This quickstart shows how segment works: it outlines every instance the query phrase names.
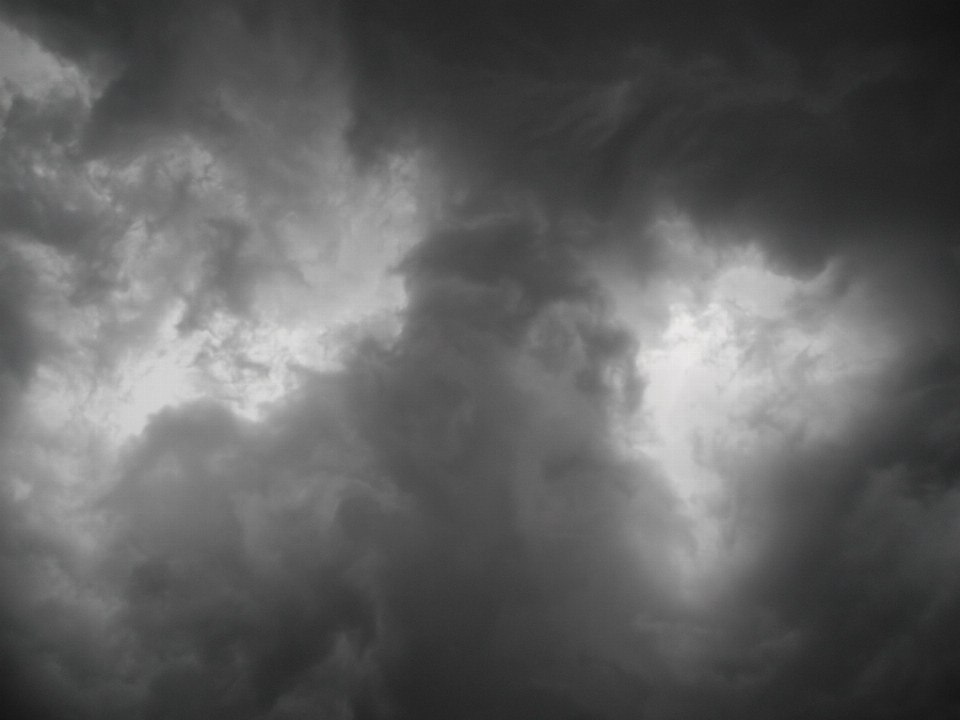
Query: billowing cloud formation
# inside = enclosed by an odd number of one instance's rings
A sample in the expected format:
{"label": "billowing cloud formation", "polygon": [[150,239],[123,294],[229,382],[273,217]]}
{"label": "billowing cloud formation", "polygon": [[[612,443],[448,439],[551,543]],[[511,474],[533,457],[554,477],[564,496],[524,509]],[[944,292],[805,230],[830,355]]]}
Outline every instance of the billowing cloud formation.
{"label": "billowing cloud formation", "polygon": [[0,112],[0,704],[21,718],[742,718],[952,718],[959,710],[960,396],[957,38],[950,4],[595,3],[287,2],[2,2]]}

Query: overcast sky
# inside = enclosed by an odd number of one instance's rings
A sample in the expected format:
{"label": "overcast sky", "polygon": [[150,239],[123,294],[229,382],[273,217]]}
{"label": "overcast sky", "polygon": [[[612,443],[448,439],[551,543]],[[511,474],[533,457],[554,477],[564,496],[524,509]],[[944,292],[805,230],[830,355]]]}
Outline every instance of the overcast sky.
{"label": "overcast sky", "polygon": [[0,0],[0,714],[13,720],[547,720],[942,719],[960,717],[960,33],[955,2],[709,2],[397,0]]}

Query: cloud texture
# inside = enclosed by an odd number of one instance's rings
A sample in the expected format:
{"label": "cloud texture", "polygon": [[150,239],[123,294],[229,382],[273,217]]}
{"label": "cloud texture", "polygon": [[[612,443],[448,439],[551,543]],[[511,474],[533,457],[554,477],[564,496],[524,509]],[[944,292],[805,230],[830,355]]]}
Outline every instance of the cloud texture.
{"label": "cloud texture", "polygon": [[960,329],[960,244],[956,11],[950,3],[505,3],[361,0],[338,2],[4,2],[0,9],[0,703],[13,718],[270,718],[419,719],[950,718],[960,710]]}

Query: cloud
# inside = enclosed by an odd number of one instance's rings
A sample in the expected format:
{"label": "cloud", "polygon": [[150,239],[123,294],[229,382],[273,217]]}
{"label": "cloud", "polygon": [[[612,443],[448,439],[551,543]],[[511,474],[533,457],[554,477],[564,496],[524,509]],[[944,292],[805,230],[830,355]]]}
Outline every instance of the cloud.
{"label": "cloud", "polygon": [[350,10],[358,75],[353,139],[362,156],[375,155],[378,147],[420,142],[445,155],[468,190],[501,193],[528,192],[556,211],[649,220],[665,206],[678,207],[717,232],[764,241],[777,259],[794,267],[817,267],[837,248],[895,240],[905,234],[934,243],[953,242],[957,225],[954,203],[957,161],[952,130],[957,94],[946,7],[935,3],[871,14],[849,5],[838,11],[818,6],[793,6],[772,13],[757,3],[720,8],[698,3],[644,6],[614,2],[595,5],[568,3],[546,15],[527,2],[504,9],[475,2],[454,11],[432,1],[393,4],[357,3]]}
{"label": "cloud", "polygon": [[[590,708],[592,695],[608,684],[613,692],[601,701],[615,703],[635,694],[630,669],[619,668],[617,653],[631,617],[668,585],[653,547],[666,545],[682,529],[673,526],[670,498],[644,470],[617,456],[606,443],[608,395],[618,389],[582,378],[603,376],[592,364],[614,367],[628,345],[609,350],[611,329],[583,295],[552,244],[529,227],[497,223],[484,227],[440,233],[418,248],[408,281],[416,284],[401,340],[386,360],[374,394],[363,395],[363,415],[383,464],[413,505],[413,522],[403,527],[386,571],[386,612],[395,633],[384,676],[401,716],[438,717],[475,711],[487,716],[574,716]],[[626,536],[620,523],[637,515],[648,520],[638,539]],[[528,266],[538,270],[527,283],[515,280]],[[451,243],[471,246],[454,256],[446,254]],[[498,250],[505,237],[514,240],[511,254]],[[639,547],[646,540],[649,568]],[[571,681],[580,672],[584,682]]]}
{"label": "cloud", "polygon": [[[63,645],[50,648],[66,689],[81,712],[137,710],[149,717],[295,717],[298,704],[331,715],[380,711],[431,718],[473,710],[502,717],[576,715],[597,701],[627,706],[639,696],[631,668],[620,668],[620,655],[629,653],[631,620],[643,606],[658,611],[670,589],[669,570],[658,553],[681,534],[669,495],[643,467],[617,455],[607,444],[608,398],[630,385],[605,382],[629,348],[567,274],[574,272],[526,226],[495,224],[439,234],[424,245],[407,278],[431,271],[437,286],[413,298],[402,336],[390,348],[367,345],[343,372],[319,376],[260,423],[242,421],[220,406],[200,402],[161,412],[125,452],[119,480],[98,500],[96,514],[112,538],[94,561],[95,593],[112,607],[100,644],[115,643],[118,660],[101,672],[121,685],[85,691],[88,656],[71,657]],[[442,253],[449,242],[474,243],[483,270],[470,278],[475,264],[448,266]],[[517,267],[553,268],[517,283]],[[78,612],[67,595],[58,598],[58,610],[69,618]],[[496,251],[505,236],[520,243],[513,255]],[[477,305],[502,309],[492,319],[474,312]],[[63,582],[80,585],[90,578],[68,573]],[[550,332],[565,334],[564,342],[543,343]],[[627,534],[622,525],[635,519],[639,526]],[[38,658],[18,658],[28,669]]]}
{"label": "cloud", "polygon": [[0,152],[0,517],[2,698],[20,717],[440,718],[947,717],[956,710],[957,414],[956,40],[946,5],[723,4],[535,3],[339,2],[43,3],[7,0],[2,17],[36,40],[36,74],[12,71],[3,82]]}

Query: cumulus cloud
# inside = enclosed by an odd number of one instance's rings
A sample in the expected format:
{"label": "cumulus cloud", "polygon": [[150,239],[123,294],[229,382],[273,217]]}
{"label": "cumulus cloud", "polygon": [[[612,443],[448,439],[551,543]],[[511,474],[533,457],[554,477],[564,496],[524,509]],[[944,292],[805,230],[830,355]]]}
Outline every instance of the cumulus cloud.
{"label": "cumulus cloud", "polygon": [[948,4],[579,3],[301,2],[36,3],[0,2],[0,474],[0,702],[19,718],[427,718],[952,717],[957,708],[958,412],[957,41]]}

